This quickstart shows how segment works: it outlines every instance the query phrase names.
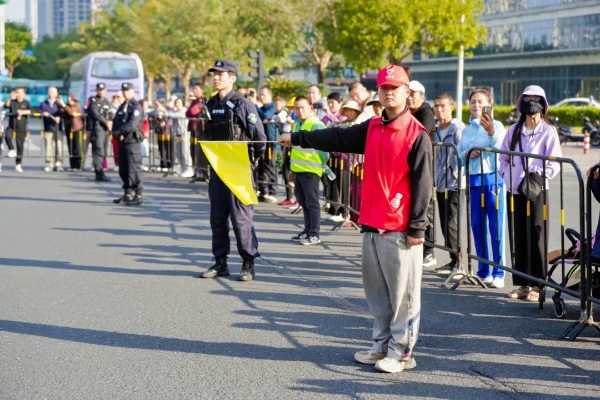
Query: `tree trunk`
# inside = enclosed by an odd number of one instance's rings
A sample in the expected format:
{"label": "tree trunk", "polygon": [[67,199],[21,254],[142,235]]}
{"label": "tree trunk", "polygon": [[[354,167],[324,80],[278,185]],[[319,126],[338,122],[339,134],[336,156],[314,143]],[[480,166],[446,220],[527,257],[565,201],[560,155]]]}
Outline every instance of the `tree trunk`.
{"label": "tree trunk", "polygon": [[322,66],[318,66],[317,69],[318,79],[318,83],[323,85],[325,77],[326,73],[325,69],[322,68]]}
{"label": "tree trunk", "polygon": [[170,72],[168,73],[161,74],[165,82],[165,93],[166,100],[167,104],[171,95],[172,85],[172,75]]}
{"label": "tree trunk", "polygon": [[189,89],[191,77],[194,69],[194,64],[192,63],[188,65],[187,65],[184,71],[184,73],[182,77],[182,83],[184,87],[184,104],[186,103],[189,95],[190,89],[190,87]]}
{"label": "tree trunk", "polygon": [[146,98],[150,106],[151,104],[152,106],[153,98],[153,91],[154,75],[146,72],[147,84],[147,91]]}

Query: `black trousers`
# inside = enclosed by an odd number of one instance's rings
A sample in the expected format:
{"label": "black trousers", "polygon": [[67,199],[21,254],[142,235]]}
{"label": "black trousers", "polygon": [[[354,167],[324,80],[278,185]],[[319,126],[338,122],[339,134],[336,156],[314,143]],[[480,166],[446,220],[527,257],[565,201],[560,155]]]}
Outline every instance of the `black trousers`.
{"label": "black trousers", "polygon": [[109,136],[108,132],[99,129],[92,132],[91,137],[92,150],[93,168],[97,174],[103,174],[103,162],[106,155],[106,150],[108,143]]}
{"label": "black trousers", "polygon": [[198,139],[198,132],[191,132],[190,147],[190,152],[192,160],[192,164],[194,169],[196,173],[200,172],[204,175],[208,174],[207,173],[208,167],[208,162],[206,156],[201,148],[200,143],[196,143],[196,139]]}
{"label": "black trousers", "polygon": [[276,160],[277,156],[276,151],[276,147],[274,143],[268,143],[264,154],[259,160],[257,169],[258,175],[258,188],[261,195],[270,195],[275,196],[277,193],[277,173]]}
{"label": "black trousers", "polygon": [[297,200],[302,208],[305,226],[303,231],[310,236],[315,236],[319,237],[320,227],[320,215],[319,186],[320,178],[318,175],[311,173],[295,173],[295,192]]}
{"label": "black trousers", "polygon": [[21,165],[24,152],[24,145],[27,134],[26,128],[20,130],[18,126],[16,130],[13,130],[13,128],[8,127],[6,131],[6,135],[7,147],[11,150],[15,149],[13,141],[13,135],[15,136],[16,142],[16,150],[17,154],[16,161],[16,165]]}
{"label": "black trousers", "polygon": [[173,142],[170,135],[162,134],[158,136],[158,142],[160,162],[160,168],[172,168],[173,164],[173,156],[174,152],[173,146]]}
{"label": "black trousers", "polygon": [[284,183],[286,187],[286,199],[290,201],[293,197],[293,191],[291,187],[288,186],[290,182],[288,177],[290,172],[290,158],[291,150],[287,148],[283,148],[282,157],[282,172]]}
{"label": "black trousers", "polygon": [[[427,216],[429,221],[429,225],[427,227],[425,231],[425,240],[433,243],[433,230],[435,229],[434,224],[434,214],[433,197],[429,203],[427,210]],[[429,255],[434,255],[434,248],[424,244],[423,249],[423,256],[425,257]]]}
{"label": "black trousers", "polygon": [[[329,200],[334,202],[341,203],[342,201],[342,192],[341,188],[342,178],[342,174],[343,172],[341,168],[342,164],[342,157],[336,157],[332,155],[328,163],[329,166],[336,176],[335,180],[331,181],[325,176],[328,182],[327,189],[325,195],[326,200]],[[328,212],[329,215],[341,215],[344,207],[331,203]]]}
{"label": "black trousers", "polygon": [[83,168],[83,131],[76,132],[71,132],[67,134],[67,141],[69,152],[69,165],[71,169],[82,170]]}
{"label": "black trousers", "polygon": [[[461,195],[461,201],[464,206],[464,190],[456,191],[448,191],[448,198],[445,199],[445,192],[436,192],[440,222],[444,239],[444,246],[457,250],[458,248],[458,200]],[[456,265],[457,261],[457,255],[453,253],[450,253],[451,263]]]}
{"label": "black trousers", "polygon": [[[543,207],[543,193],[541,193],[536,201],[531,203],[530,217],[527,217],[527,198],[519,194],[514,194],[514,215],[512,219],[510,214],[508,214],[509,231],[513,239],[511,245],[514,246],[511,250],[514,252],[515,262],[514,268],[518,271],[527,273],[537,278],[543,279],[545,271],[543,263],[544,259],[543,255],[546,250],[546,244],[548,240],[548,226],[546,221],[545,236],[544,232]],[[526,279],[513,274],[513,284],[516,286],[539,286],[538,284]],[[528,268],[528,254],[531,254],[531,263],[530,268]],[[530,242],[528,243],[527,227],[529,222]],[[507,204],[510,204],[510,193],[507,191]],[[546,190],[546,200],[550,199]]]}
{"label": "black trousers", "polygon": [[230,253],[229,224],[230,219],[236,239],[239,254],[244,259],[252,260],[260,256],[258,249],[258,243],[253,222],[253,207],[244,205],[231,191],[216,173],[211,175],[209,183],[210,215],[210,222],[212,233],[212,252],[215,257],[221,257],[226,256]]}
{"label": "black trousers", "polygon": [[132,191],[136,191],[139,196],[143,188],[143,173],[141,168],[142,164],[141,142],[138,142],[134,139],[126,139],[119,144],[119,174],[123,182],[123,188],[127,192]]}

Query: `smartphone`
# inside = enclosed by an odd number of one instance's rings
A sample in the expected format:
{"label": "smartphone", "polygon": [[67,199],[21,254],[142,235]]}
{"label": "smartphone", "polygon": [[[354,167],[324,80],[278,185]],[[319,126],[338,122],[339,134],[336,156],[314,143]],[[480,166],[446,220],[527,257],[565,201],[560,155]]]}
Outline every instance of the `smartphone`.
{"label": "smartphone", "polygon": [[490,106],[484,106],[483,108],[483,112],[484,114],[488,114],[489,116],[493,117],[493,108]]}

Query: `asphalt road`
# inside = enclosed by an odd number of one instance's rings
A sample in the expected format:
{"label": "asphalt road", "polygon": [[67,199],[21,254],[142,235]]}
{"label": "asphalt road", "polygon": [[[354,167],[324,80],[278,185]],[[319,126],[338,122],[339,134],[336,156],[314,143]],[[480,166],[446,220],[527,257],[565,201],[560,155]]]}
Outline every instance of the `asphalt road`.
{"label": "asphalt road", "polygon": [[[555,318],[550,302],[543,311],[537,305],[505,299],[507,290],[486,290],[466,285],[453,292],[439,286],[443,279],[427,269],[423,281],[422,327],[416,351],[418,368],[395,375],[381,374],[352,361],[354,351],[370,347],[371,321],[362,290],[360,267],[360,234],[349,228],[333,234],[323,225],[323,246],[301,247],[288,241],[300,228],[301,218],[276,205],[257,205],[255,220],[263,258],[257,261],[257,281],[242,284],[232,279],[200,280],[195,277],[211,262],[207,185],[191,185],[177,179],[148,174],[145,206],[133,209],[111,203],[122,192],[115,173],[110,184],[95,184],[90,173],[43,173],[41,159],[26,159],[23,175],[10,168],[12,160],[4,158],[0,184],[0,398],[97,399],[317,399],[588,399],[597,398],[600,381],[600,335],[588,329],[575,343],[555,340],[578,315],[576,302],[571,301],[566,321]],[[565,200],[568,226],[578,222],[576,176],[565,171]],[[575,145],[564,148],[584,167],[598,160],[598,150],[584,157]],[[229,261],[232,272],[238,272],[241,260],[234,254]],[[557,182],[553,182],[551,204],[559,204]],[[551,247],[560,244],[560,235],[553,233]],[[550,206],[553,225],[559,213]],[[440,263],[448,257],[437,251]]]}

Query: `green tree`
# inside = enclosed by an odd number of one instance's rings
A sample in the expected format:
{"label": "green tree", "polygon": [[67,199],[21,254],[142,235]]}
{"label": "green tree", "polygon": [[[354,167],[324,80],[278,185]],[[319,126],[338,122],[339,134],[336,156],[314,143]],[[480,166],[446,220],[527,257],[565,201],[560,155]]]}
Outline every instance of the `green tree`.
{"label": "green tree", "polygon": [[[466,49],[473,48],[485,38],[485,29],[479,21],[483,8],[483,0],[406,0],[402,1],[392,0],[380,0],[376,2],[368,0],[336,0],[331,9],[332,18],[321,22],[321,28],[326,34],[326,47],[332,51],[342,54],[347,62],[353,65],[356,70],[361,71],[380,68],[386,64],[399,64],[406,58],[415,52],[431,55],[442,53],[458,54],[462,45]],[[464,15],[464,24],[460,19]]]}
{"label": "green tree", "polygon": [[35,62],[35,57],[24,55],[23,51],[27,49],[32,49],[32,36],[26,25],[18,24],[11,22],[5,23],[5,62],[10,78],[12,78],[14,72],[17,67],[22,64]]}
{"label": "green tree", "polygon": [[77,34],[74,32],[67,34],[59,34],[51,37],[47,36],[33,46],[36,61],[32,63],[19,65],[14,72],[14,77],[21,78],[51,80],[64,78],[69,69],[69,65],[59,64],[59,61],[68,58],[72,57],[72,51],[62,46],[64,42],[72,42],[77,40]]}

